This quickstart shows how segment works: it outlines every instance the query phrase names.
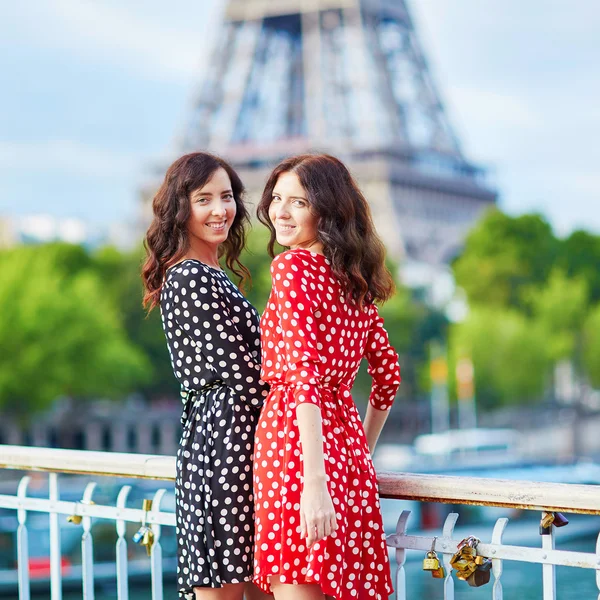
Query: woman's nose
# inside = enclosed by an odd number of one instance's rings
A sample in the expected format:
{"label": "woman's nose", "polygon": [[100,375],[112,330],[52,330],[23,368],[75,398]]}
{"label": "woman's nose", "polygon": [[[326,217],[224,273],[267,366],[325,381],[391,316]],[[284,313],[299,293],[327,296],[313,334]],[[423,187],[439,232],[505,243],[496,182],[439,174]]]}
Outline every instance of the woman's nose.
{"label": "woman's nose", "polygon": [[212,214],[216,216],[221,216],[226,214],[226,209],[224,203],[220,200],[218,200],[214,202],[212,209]]}
{"label": "woman's nose", "polygon": [[281,204],[277,205],[275,210],[276,210],[275,214],[277,218],[288,218],[289,216],[289,211],[288,206],[286,202],[282,202]]}

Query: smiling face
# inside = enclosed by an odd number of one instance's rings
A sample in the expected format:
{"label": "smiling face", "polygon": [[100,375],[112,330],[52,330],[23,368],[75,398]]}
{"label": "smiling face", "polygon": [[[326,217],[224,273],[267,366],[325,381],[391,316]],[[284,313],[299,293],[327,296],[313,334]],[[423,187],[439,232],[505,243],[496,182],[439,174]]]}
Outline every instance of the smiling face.
{"label": "smiling face", "polygon": [[318,218],[312,211],[305,191],[296,174],[292,172],[284,172],[279,177],[273,190],[271,202],[269,206],[269,218],[275,229],[277,242],[283,246],[291,248],[303,248],[322,253],[322,245],[317,239],[317,232]]}
{"label": "smiling face", "polygon": [[187,226],[192,244],[208,245],[213,248],[219,245],[227,239],[229,230],[236,216],[237,208],[230,179],[227,173],[223,168],[218,168],[203,187],[195,190],[190,194],[191,210]]}

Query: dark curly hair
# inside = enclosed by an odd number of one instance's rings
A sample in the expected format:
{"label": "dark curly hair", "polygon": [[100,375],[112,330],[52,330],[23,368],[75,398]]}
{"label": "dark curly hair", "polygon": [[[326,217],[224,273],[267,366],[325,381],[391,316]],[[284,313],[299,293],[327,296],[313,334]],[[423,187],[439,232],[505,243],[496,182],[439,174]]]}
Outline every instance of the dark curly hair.
{"label": "dark curly hair", "polygon": [[190,194],[205,185],[220,167],[226,171],[230,179],[237,210],[226,241],[219,246],[219,258],[225,256],[225,264],[240,280],[241,288],[250,278],[250,274],[244,265],[238,259],[245,246],[246,226],[249,222],[249,215],[243,201],[244,189],[242,182],[233,168],[221,158],[205,152],[197,152],[185,155],[176,160],[167,170],[164,181],[154,197],[152,205],[154,217],[144,239],[144,245],[147,256],[141,271],[144,288],[143,305],[151,311],[160,302],[160,293],[167,268],[182,259],[189,247],[187,223],[191,213]]}
{"label": "dark curly hair", "polygon": [[360,306],[375,302],[385,302],[393,295],[395,288],[392,276],[385,265],[385,248],[375,229],[368,203],[345,165],[338,158],[323,154],[306,154],[285,159],[272,172],[266,184],[257,212],[259,220],[269,228],[271,235],[268,247],[269,254],[273,257],[276,238],[275,229],[269,218],[269,209],[272,199],[272,194],[279,177],[284,173],[291,172],[296,174],[307,195],[311,211],[317,216],[317,240],[323,245],[324,253],[330,262],[334,272],[346,290],[348,297]]}

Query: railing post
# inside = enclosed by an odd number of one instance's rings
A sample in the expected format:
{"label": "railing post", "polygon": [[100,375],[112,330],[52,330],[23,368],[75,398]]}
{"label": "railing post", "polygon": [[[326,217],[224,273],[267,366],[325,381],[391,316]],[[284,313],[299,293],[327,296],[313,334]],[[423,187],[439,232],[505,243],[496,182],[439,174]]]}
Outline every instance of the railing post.
{"label": "railing post", "polygon": [[51,503],[49,516],[50,534],[50,560],[51,582],[51,600],[62,600],[61,546],[61,538],[59,522],[55,504],[59,499],[58,475],[55,473],[49,473],[49,499]]}
{"label": "railing post", "polygon": [[[396,600],[406,600],[406,575],[404,566],[406,559],[406,548],[396,546],[396,560],[397,564],[396,575]],[[406,533],[406,526],[411,513],[409,510],[403,510],[398,520],[396,528],[395,536],[404,536]]]}
{"label": "railing post", "polygon": [[[556,600],[556,588],[555,565],[547,563],[542,564],[543,586],[543,600]],[[542,541],[542,548],[547,551],[551,551],[554,550],[554,526],[550,525],[548,535],[541,535]],[[543,558],[547,559],[547,554],[543,554]],[[545,516],[543,512],[542,517]]]}
{"label": "railing post", "polygon": [[[154,534],[154,540],[151,549],[151,570],[152,592],[152,600],[163,600],[163,583],[162,560],[162,547],[160,543],[161,526],[157,523],[152,523],[151,527]],[[152,504],[152,513],[156,514],[160,513],[160,505],[166,492],[166,489],[159,489],[155,494]]]}
{"label": "railing post", "polygon": [[[500,579],[503,571],[503,560],[494,558],[492,560],[492,571],[495,579],[492,592],[492,600],[503,600],[503,591],[502,584]],[[502,537],[505,529],[508,522],[508,518],[499,518],[496,522],[492,535],[491,543],[493,544],[502,545]],[[492,552],[496,552],[494,549]]]}
{"label": "railing post", "polygon": [[[94,600],[94,576],[93,553],[93,539],[91,531],[92,519],[88,516],[84,516],[82,520],[83,529],[82,540],[82,572],[83,600]],[[91,504],[93,492],[96,486],[96,482],[91,482],[86,485],[81,504]]]}
{"label": "railing post", "polygon": [[[600,533],[597,538],[596,551],[596,559],[597,557],[596,566],[597,566],[596,573],[596,584],[599,590],[600,590]],[[600,600],[600,592],[598,595],[598,600]]]}
{"label": "railing post", "polygon": [[[30,584],[29,563],[28,540],[28,534],[26,522],[27,518],[27,511],[22,507],[17,510],[18,523],[17,538],[17,558],[18,578],[19,600],[30,600]],[[31,479],[29,476],[25,476],[20,480],[16,496],[20,499],[24,499],[27,494],[27,488]]]}
{"label": "railing post", "polygon": [[[116,527],[118,538],[116,544],[117,591],[117,596],[118,600],[128,600],[128,569],[127,554],[126,527],[126,522],[122,519],[116,519]],[[132,487],[126,484],[120,491],[117,500],[117,507],[125,510],[127,497]]]}
{"label": "railing post", "polygon": [[[454,600],[454,581],[452,577],[452,566],[450,563],[453,553],[453,549],[449,549],[452,551],[443,553],[443,561],[446,572],[446,577],[444,581],[444,600]],[[454,532],[454,528],[459,517],[458,513],[449,513],[446,518],[443,528],[443,538],[451,540]],[[444,543],[441,548],[446,549],[446,544]]]}

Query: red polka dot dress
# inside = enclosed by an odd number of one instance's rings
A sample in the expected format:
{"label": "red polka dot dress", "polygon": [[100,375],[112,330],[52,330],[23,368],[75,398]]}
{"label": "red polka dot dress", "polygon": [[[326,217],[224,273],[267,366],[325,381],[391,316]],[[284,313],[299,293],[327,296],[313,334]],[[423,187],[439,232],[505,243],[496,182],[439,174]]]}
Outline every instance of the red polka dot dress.
{"label": "red polka dot dress", "polygon": [[[393,590],[377,489],[377,482],[362,424],[350,392],[363,357],[367,358],[373,383],[369,402],[378,409],[390,409],[400,382],[398,356],[391,346],[375,304],[360,309],[347,301],[326,257],[303,249],[294,249],[279,255],[272,263],[272,291],[261,321],[262,379],[270,383],[271,389],[260,416],[255,439],[254,468],[255,527],[255,583],[266,592],[270,592],[269,577],[277,574],[287,584],[318,583],[324,593],[338,600],[363,599],[386,600]],[[302,455],[295,407],[304,402],[315,404],[321,408],[327,483],[336,511],[338,530],[308,549],[300,533],[299,505],[303,482]]]}

